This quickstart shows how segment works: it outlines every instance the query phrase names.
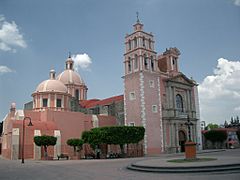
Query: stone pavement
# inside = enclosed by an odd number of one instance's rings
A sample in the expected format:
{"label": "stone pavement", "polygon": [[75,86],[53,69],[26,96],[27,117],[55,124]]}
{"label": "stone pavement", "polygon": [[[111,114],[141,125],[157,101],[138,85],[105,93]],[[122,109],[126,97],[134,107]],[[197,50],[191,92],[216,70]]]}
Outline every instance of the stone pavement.
{"label": "stone pavement", "polygon": [[[220,173],[212,173],[214,172],[206,173],[183,173],[179,174],[173,173],[165,173],[161,174],[157,173],[133,171],[126,168],[129,164],[140,163],[158,163],[152,160],[157,159],[169,159],[178,158],[182,156],[182,154],[178,154],[168,155],[164,154],[157,157],[152,157],[112,159],[86,160],[67,160],[37,161],[25,159],[25,164],[21,164],[21,160],[7,160],[0,158],[0,180],[59,180],[103,180],[144,180],[148,179],[155,180],[211,180],[215,179],[220,180],[239,180],[240,173],[234,172],[230,174]],[[228,156],[229,159],[240,158],[240,148],[235,150],[230,150],[219,152],[205,153],[201,155],[208,157],[224,157]]]}
{"label": "stone pavement", "polygon": [[240,173],[240,149],[233,149],[229,150],[211,150],[198,152],[197,157],[198,158],[216,158],[216,160],[197,162],[188,162],[180,163],[168,162],[169,160],[180,159],[184,159],[184,155],[183,153],[179,154],[163,155],[159,157],[150,158],[148,159],[135,162],[128,166],[128,169],[139,171],[149,172],[168,173],[189,173],[212,172],[219,172],[223,173],[223,172],[227,173],[238,172]]}

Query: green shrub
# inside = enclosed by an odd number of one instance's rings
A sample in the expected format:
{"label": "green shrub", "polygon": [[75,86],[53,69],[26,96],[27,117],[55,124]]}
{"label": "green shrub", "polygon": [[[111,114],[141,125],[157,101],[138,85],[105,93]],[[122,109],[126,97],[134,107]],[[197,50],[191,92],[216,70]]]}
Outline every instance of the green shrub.
{"label": "green shrub", "polygon": [[209,130],[211,131],[206,131],[208,132],[204,133],[205,138],[210,141],[214,143],[217,142],[222,142],[226,140],[227,138],[227,132],[225,131],[213,130]]}

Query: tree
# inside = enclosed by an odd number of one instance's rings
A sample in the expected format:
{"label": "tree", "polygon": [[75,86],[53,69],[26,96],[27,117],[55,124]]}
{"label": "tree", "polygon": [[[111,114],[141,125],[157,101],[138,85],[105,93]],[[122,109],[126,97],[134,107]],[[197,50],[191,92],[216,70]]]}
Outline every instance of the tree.
{"label": "tree", "polygon": [[37,146],[43,146],[44,148],[44,156],[46,160],[48,156],[47,151],[48,146],[52,146],[56,145],[57,138],[53,136],[50,136],[45,135],[41,136],[36,136],[34,137],[34,141]]}
{"label": "tree", "polygon": [[110,127],[107,127],[95,128],[90,131],[87,131],[83,132],[82,137],[85,143],[89,143],[93,148],[100,145],[101,144],[111,144],[118,145],[120,146],[122,155],[124,154],[124,145],[127,144],[133,143],[137,143],[143,139],[145,131],[144,127],[140,127],[134,126],[136,127],[128,126],[114,126]]}
{"label": "tree", "polygon": [[80,151],[82,150],[82,145],[83,147],[84,141],[81,139],[74,138],[72,139],[68,139],[67,142],[68,145],[73,147],[74,151],[74,155],[76,155],[76,154],[77,146]]}
{"label": "tree", "polygon": [[213,123],[209,123],[206,128],[206,130],[212,130],[220,127],[219,126],[219,125]]}
{"label": "tree", "polygon": [[226,140],[228,135],[227,136],[227,132],[226,131],[218,130],[211,130],[205,133],[204,134],[205,138],[210,141],[214,144],[217,142],[222,142]]}

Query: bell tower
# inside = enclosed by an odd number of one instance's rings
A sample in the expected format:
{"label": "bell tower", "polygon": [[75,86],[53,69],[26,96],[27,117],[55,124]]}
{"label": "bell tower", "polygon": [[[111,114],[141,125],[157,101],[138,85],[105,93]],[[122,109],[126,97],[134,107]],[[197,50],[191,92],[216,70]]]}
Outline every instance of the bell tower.
{"label": "bell tower", "polygon": [[160,85],[160,79],[156,53],[154,49],[154,36],[150,33],[143,31],[143,26],[137,15],[137,22],[133,26],[133,31],[131,34],[127,34],[125,38],[124,70],[124,105],[125,125],[136,126],[141,126],[145,127],[144,148],[144,154],[159,154],[163,149],[162,133],[161,108]]}

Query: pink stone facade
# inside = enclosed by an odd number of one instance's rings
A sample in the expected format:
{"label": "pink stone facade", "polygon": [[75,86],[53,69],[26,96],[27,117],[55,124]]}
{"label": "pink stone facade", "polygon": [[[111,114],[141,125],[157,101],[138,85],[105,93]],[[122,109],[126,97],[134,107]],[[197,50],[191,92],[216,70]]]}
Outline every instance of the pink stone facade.
{"label": "pink stone facade", "polygon": [[[62,153],[67,154],[72,158],[74,158],[73,148],[66,144],[67,140],[71,138],[80,138],[83,131],[89,130],[95,127],[112,126],[117,124],[116,118],[109,115],[99,115],[85,114],[81,112],[75,112],[71,111],[70,103],[73,98],[77,102],[86,100],[87,94],[87,87],[78,73],[73,70],[73,60],[69,57],[66,62],[66,69],[55,79],[55,71],[51,69],[49,79],[44,81],[39,84],[33,94],[32,108],[28,110],[16,110],[14,102],[12,105],[9,113],[4,120],[3,127],[3,134],[1,138],[2,150],[1,152],[3,157],[10,159],[18,159],[22,158],[23,134],[23,124],[25,121],[24,152],[24,159],[43,159],[43,149],[35,145],[33,141],[34,136],[48,135],[57,137],[57,144],[53,147],[48,147],[48,156],[55,158]],[[82,152],[82,156],[92,151],[89,146],[85,146]],[[29,118],[31,118],[32,126],[28,126]],[[111,146],[108,150],[111,151]]]}
{"label": "pink stone facade", "polygon": [[145,154],[159,154],[165,152],[177,152],[184,151],[184,144],[187,140],[188,136],[185,123],[188,117],[193,122],[191,138],[200,145],[198,127],[200,117],[195,115],[199,112],[198,99],[193,91],[197,91],[197,84],[193,80],[188,78],[183,74],[179,70],[178,64],[180,52],[177,48],[170,48],[157,56],[157,54],[154,49],[154,38],[152,33],[147,33],[143,31],[143,25],[138,21],[133,27],[133,32],[126,35],[125,40],[124,69],[125,69],[124,78],[124,94],[125,124],[130,125],[144,126],[146,131],[143,144]]}

